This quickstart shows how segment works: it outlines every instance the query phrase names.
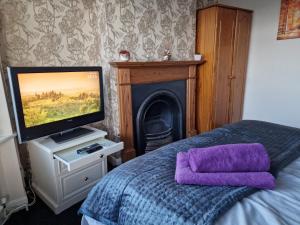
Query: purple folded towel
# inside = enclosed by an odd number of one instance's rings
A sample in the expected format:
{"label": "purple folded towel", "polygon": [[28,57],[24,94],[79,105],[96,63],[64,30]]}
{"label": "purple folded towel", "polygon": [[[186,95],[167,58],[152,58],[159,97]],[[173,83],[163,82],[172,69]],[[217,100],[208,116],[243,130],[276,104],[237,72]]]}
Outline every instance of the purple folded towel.
{"label": "purple folded towel", "polygon": [[192,171],[189,164],[188,153],[184,152],[178,152],[177,155],[175,179],[179,184],[192,184],[199,185],[222,186],[246,186],[263,189],[273,189],[275,186],[275,179],[270,173],[266,172],[249,172],[215,173],[198,173]]}
{"label": "purple folded towel", "polygon": [[192,171],[195,172],[265,172],[269,170],[270,166],[270,160],[266,150],[262,144],[256,143],[251,144],[234,144],[222,145],[204,148],[196,148],[188,150],[189,163]]}

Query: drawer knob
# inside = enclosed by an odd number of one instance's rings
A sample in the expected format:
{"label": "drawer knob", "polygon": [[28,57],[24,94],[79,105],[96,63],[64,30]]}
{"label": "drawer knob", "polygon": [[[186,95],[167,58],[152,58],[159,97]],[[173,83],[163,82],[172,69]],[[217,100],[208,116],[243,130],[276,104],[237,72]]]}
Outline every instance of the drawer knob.
{"label": "drawer knob", "polygon": [[105,156],[102,154],[100,154],[99,157],[102,158]]}
{"label": "drawer knob", "polygon": [[85,176],[84,181],[88,181],[89,179],[90,178],[86,177]]}

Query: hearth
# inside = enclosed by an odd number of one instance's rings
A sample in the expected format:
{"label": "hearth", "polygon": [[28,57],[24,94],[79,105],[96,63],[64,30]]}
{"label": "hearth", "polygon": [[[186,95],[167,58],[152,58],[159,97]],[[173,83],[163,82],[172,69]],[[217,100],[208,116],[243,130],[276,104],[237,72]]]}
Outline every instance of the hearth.
{"label": "hearth", "polygon": [[165,82],[160,83],[132,85],[133,122],[134,126],[135,146],[138,155],[146,153],[177,140],[181,139],[185,137],[185,111],[186,103],[185,98],[186,94],[186,83],[184,80]]}

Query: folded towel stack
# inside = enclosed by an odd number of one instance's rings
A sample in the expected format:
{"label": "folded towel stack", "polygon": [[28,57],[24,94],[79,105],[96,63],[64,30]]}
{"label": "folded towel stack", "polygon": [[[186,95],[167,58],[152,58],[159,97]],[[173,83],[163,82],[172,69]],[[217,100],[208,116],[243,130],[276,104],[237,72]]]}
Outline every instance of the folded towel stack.
{"label": "folded towel stack", "polygon": [[178,152],[177,157],[175,179],[179,184],[188,184],[222,186],[246,186],[264,189],[273,189],[275,186],[275,179],[268,171],[270,167],[270,160],[266,151],[262,144],[255,143],[253,144],[236,144],[222,145],[204,148],[199,148],[191,149],[187,152]]}

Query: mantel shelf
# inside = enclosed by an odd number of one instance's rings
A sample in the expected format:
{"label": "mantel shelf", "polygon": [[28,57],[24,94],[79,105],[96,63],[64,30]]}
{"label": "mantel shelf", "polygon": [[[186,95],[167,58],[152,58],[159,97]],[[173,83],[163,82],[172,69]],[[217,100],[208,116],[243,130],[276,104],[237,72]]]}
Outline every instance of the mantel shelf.
{"label": "mantel shelf", "polygon": [[117,68],[127,68],[146,67],[176,67],[181,66],[198,65],[202,64],[206,61],[204,60],[198,61],[192,60],[188,60],[190,61],[137,61],[119,62],[115,61],[111,62],[110,63],[111,66]]}

